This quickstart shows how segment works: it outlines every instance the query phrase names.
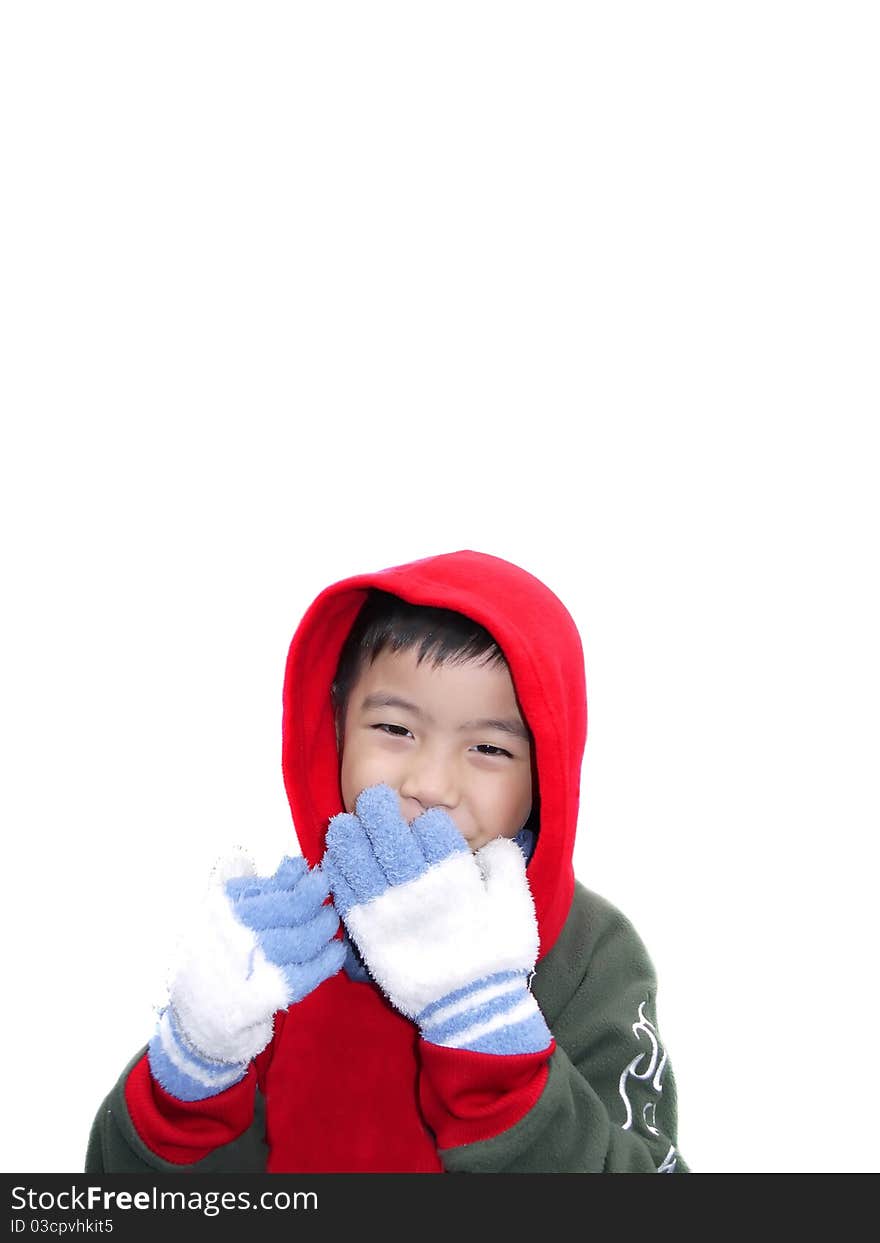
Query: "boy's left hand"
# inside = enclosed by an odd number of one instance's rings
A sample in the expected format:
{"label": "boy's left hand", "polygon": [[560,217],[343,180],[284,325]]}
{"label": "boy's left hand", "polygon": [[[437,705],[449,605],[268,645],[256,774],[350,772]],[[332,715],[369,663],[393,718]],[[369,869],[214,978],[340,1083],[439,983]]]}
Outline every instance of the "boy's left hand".
{"label": "boy's left hand", "polygon": [[495,1053],[529,1053],[549,1047],[550,1032],[527,986],[538,953],[538,930],[522,852],[514,842],[500,837],[473,854],[451,818],[441,808],[430,808],[408,825],[401,813],[396,791],[381,783],[363,790],[356,801],[356,814],[345,812],[330,818],[322,867],[337,909],[371,973],[397,1009],[418,1023],[423,1038],[437,1044]]}

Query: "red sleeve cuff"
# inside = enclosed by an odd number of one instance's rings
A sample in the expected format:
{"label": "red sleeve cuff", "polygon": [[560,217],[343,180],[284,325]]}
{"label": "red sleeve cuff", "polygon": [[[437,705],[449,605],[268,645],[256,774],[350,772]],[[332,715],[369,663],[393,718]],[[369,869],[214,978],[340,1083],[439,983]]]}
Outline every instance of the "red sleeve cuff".
{"label": "red sleeve cuff", "polygon": [[147,1057],[145,1053],[127,1076],[124,1091],[126,1103],[134,1129],[149,1150],[167,1162],[184,1165],[199,1161],[216,1148],[234,1140],[249,1127],[253,1119],[256,1070],[252,1062],[244,1079],[217,1095],[200,1101],[184,1102],[168,1094],[151,1075]]}
{"label": "red sleeve cuff", "polygon": [[506,1055],[482,1053],[439,1046],[422,1040],[420,1044],[421,1072],[419,1087],[420,1101],[425,1120],[435,1134],[438,1149],[444,1149],[489,1139],[509,1129],[522,1119],[535,1104],[543,1091],[549,1072],[549,1059],[555,1048],[554,1040],[547,1049],[535,1053]]}

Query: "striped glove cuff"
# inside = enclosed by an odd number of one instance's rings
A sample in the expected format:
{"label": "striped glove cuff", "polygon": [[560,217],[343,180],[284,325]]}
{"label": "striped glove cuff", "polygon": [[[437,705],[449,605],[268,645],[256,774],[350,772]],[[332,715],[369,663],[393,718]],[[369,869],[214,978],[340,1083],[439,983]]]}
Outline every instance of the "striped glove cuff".
{"label": "striped glove cuff", "polygon": [[508,971],[492,975],[445,996],[422,1010],[415,1018],[423,1039],[436,1045],[502,1055],[537,1052],[550,1047],[552,1036],[537,1003],[528,988],[528,972]]}
{"label": "striped glove cuff", "polygon": [[169,1006],[161,1012],[156,1030],[149,1044],[147,1052],[151,1072],[154,1078],[166,1092],[182,1101],[196,1101],[217,1095],[241,1080],[247,1073],[249,1062],[231,1063],[208,1059],[189,1044],[181,1029],[173,1008]]}

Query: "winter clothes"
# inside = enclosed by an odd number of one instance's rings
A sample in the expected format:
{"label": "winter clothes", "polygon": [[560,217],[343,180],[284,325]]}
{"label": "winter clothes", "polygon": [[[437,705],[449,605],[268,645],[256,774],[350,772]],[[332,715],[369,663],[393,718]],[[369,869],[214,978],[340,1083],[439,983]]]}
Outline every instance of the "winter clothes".
{"label": "winter clothes", "polygon": [[416,1023],[395,1008],[367,972],[347,937],[345,967],[275,1018],[273,1041],[251,1063],[243,1079],[208,1099],[185,1101],[172,1096],[153,1078],[145,1053],[136,1056],[102,1106],[91,1132],[86,1172],[162,1171],[413,1172],[684,1172],[687,1168],[677,1150],[675,1082],[657,1028],[655,975],[646,950],[630,923],[612,904],[575,881],[572,859],[587,721],[583,654],[576,626],[560,600],[532,574],[500,558],[468,549],[345,579],[323,590],[306,613],[291,643],[285,678],[282,763],[285,785],[303,856],[310,867],[323,861],[329,820],[343,812],[331,687],[342,645],[371,586],[416,604],[454,609],[488,628],[503,651],[534,746],[537,815],[527,872],[539,934],[539,950],[529,989],[551,1040],[526,1042],[523,1052],[492,1052],[423,1040]]}

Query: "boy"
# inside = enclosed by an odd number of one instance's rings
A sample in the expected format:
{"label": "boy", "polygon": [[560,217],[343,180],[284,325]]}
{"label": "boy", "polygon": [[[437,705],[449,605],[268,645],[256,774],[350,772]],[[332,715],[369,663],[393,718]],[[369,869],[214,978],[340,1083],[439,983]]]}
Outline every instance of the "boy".
{"label": "boy", "polygon": [[303,859],[285,859],[272,878],[257,878],[245,862],[235,860],[216,876],[201,925],[184,957],[152,1041],[126,1069],[94,1121],[86,1172],[160,1171],[417,1172],[685,1172],[677,1150],[675,1084],[656,1029],[654,972],[644,947],[625,917],[574,879],[572,860],[586,722],[583,652],[575,623],[557,597],[535,577],[503,559],[466,549],[347,579],[326,588],[309,608],[292,641],[285,675],[282,768]]}

